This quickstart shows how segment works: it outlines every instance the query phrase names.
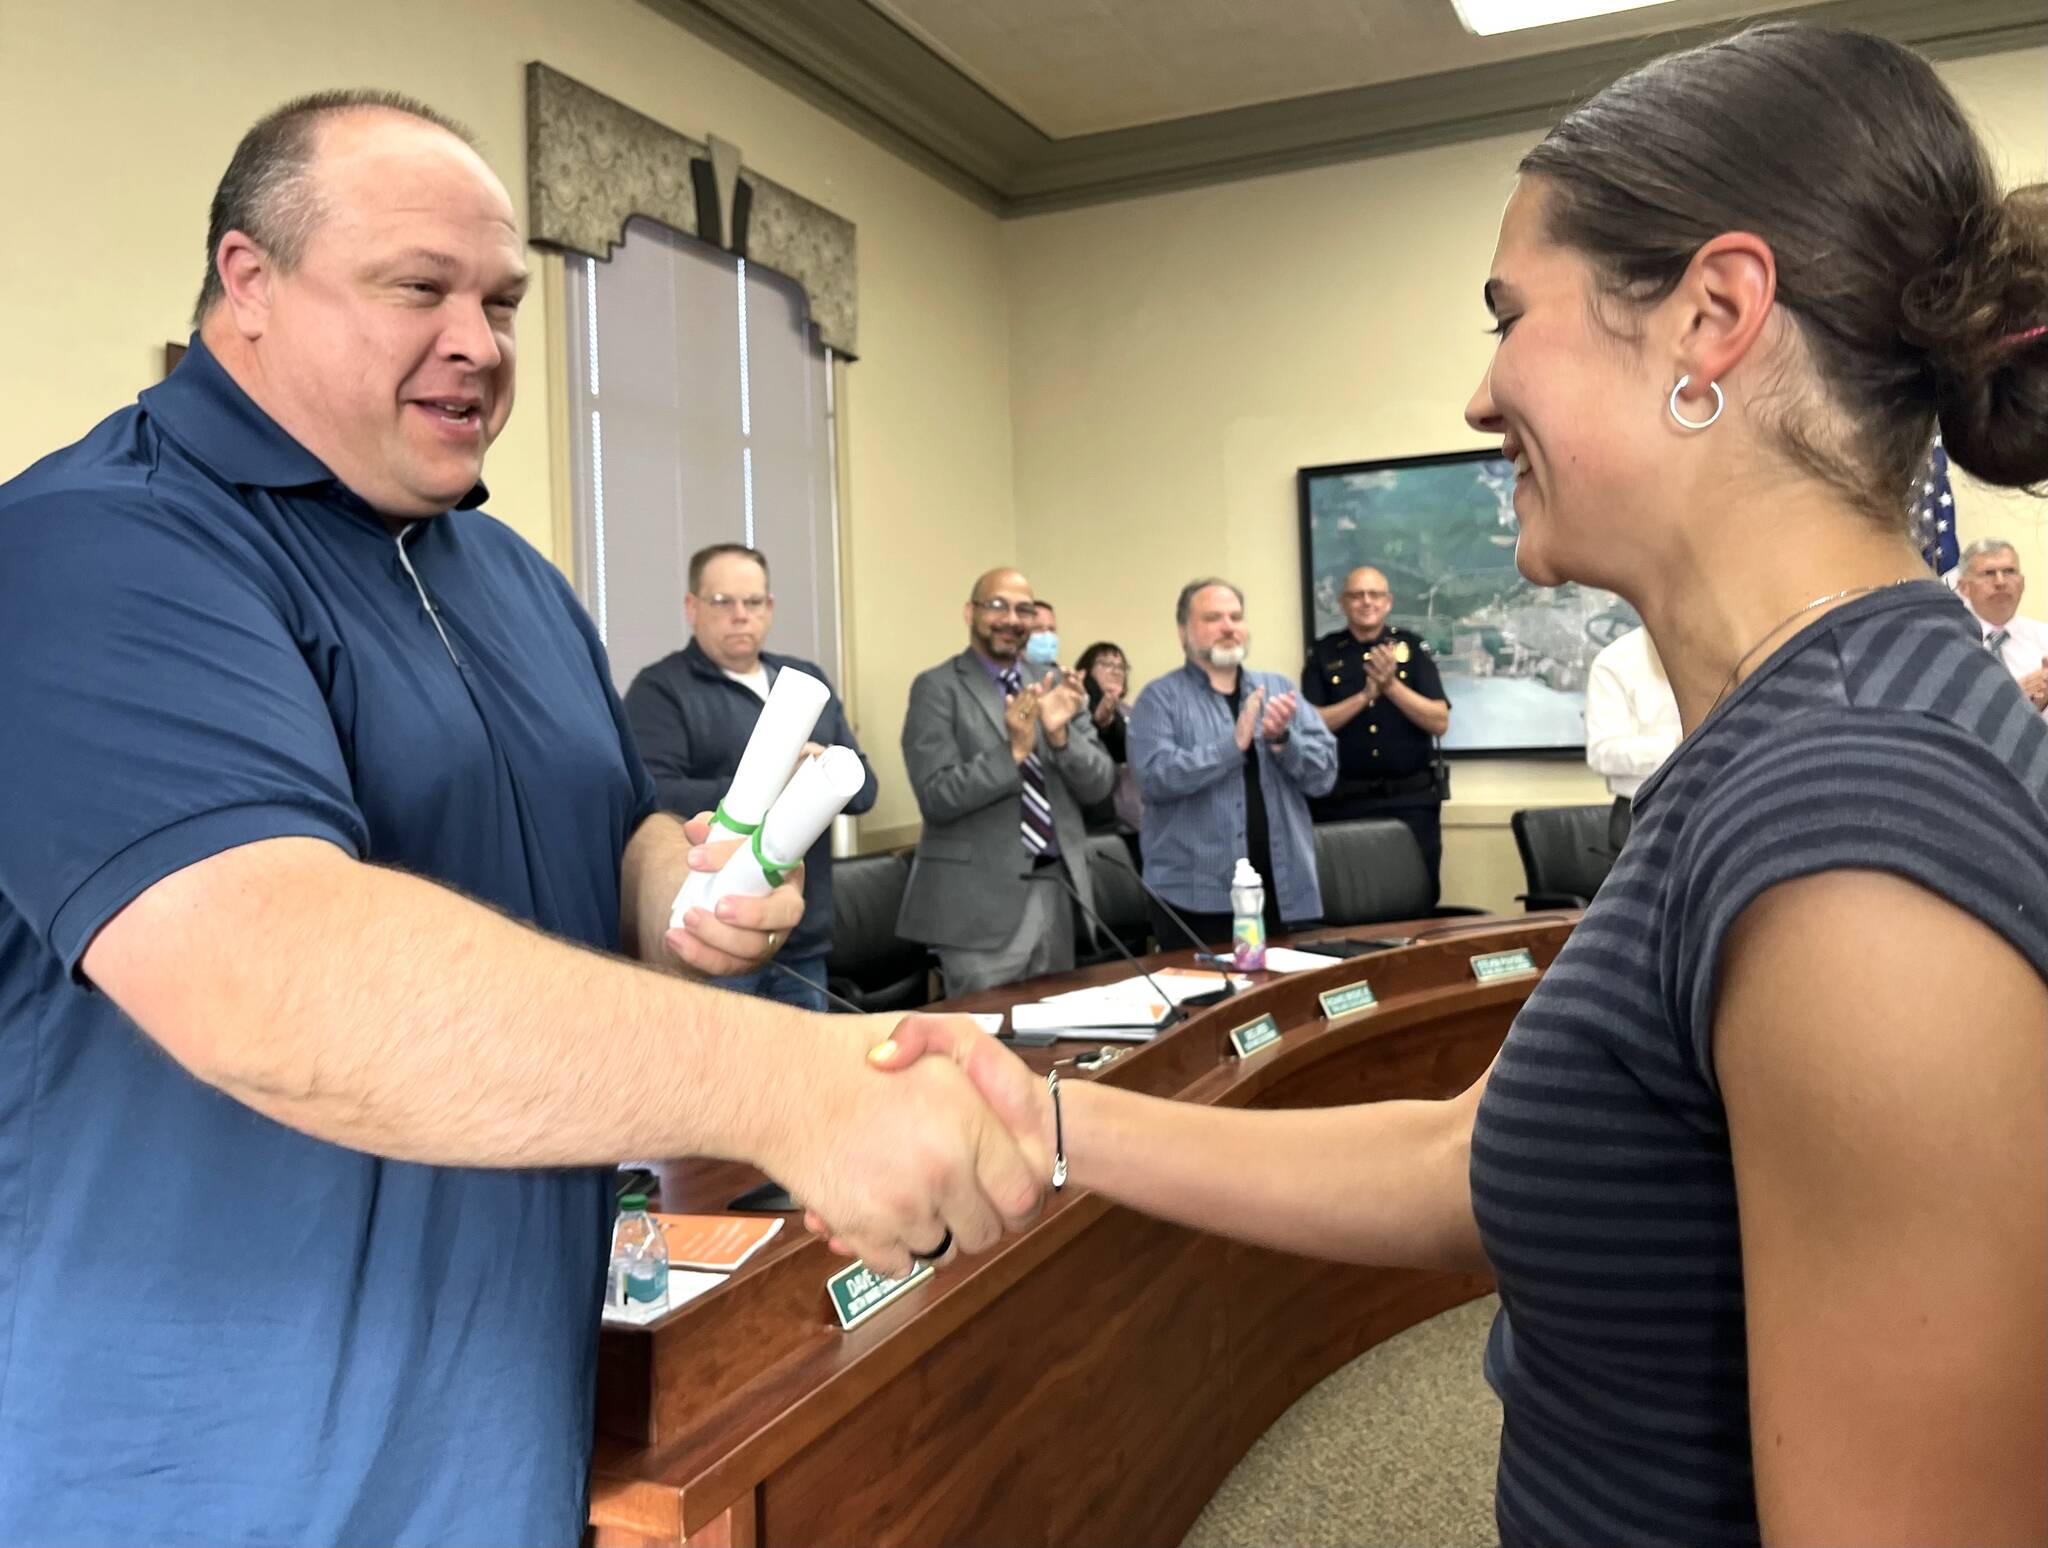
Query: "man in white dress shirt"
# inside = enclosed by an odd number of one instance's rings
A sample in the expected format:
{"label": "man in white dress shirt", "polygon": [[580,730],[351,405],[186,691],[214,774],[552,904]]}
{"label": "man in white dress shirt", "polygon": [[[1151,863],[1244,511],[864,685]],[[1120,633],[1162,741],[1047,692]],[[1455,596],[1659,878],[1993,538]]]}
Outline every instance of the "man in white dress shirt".
{"label": "man in white dress shirt", "polygon": [[2017,614],[2026,587],[2017,552],[2007,540],[1986,537],[1970,544],[1962,553],[1956,588],[1979,622],[1986,650],[1999,657],[2037,711],[2048,712],[2048,625]]}
{"label": "man in white dress shirt", "polygon": [[1597,654],[1590,669],[1586,693],[1586,754],[1589,767],[1603,776],[1616,801],[1610,824],[1610,840],[1617,853],[1630,830],[1630,804],[1636,791],[1675,749],[1683,735],[1676,700],[1653,642],[1645,629],[1639,627],[1617,638]]}

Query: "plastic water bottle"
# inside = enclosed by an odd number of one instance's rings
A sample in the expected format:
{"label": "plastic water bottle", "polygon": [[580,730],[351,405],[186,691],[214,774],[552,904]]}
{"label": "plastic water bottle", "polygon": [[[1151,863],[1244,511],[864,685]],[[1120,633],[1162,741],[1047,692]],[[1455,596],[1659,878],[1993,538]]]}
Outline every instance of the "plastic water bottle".
{"label": "plastic water bottle", "polygon": [[1246,857],[1237,860],[1230,891],[1233,917],[1233,966],[1240,971],[1261,971],[1265,965],[1266,929],[1264,916],[1265,896],[1263,880]]}
{"label": "plastic water bottle", "polygon": [[669,1265],[665,1234],[648,1213],[645,1194],[622,1195],[613,1235],[607,1301],[610,1305],[640,1309],[665,1307],[668,1295]]}

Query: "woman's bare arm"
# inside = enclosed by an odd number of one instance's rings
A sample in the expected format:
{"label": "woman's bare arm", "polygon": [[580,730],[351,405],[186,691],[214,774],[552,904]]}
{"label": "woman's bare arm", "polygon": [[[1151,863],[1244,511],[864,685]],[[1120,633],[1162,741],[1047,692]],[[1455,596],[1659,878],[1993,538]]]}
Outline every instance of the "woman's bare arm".
{"label": "woman's bare arm", "polygon": [[1775,887],[1750,907],[1729,936],[1714,1028],[1715,1062],[1729,1118],[1741,1217],[1755,1470],[1763,1533],[1768,1543],[2012,1544],[2048,1541],[2048,1021],[2048,988],[2015,949],[1973,917],[1915,885],[1880,873],[1834,873]]}
{"label": "woman's bare arm", "polygon": [[[1408,1100],[1306,1110],[1253,1110],[1207,1107],[1143,1096],[1085,1080],[1061,1085],[1062,1129],[1070,1185],[1088,1188],[1148,1214],[1279,1250],[1344,1261],[1403,1267],[1485,1270],[1468,1184],[1473,1117],[1487,1080],[1485,1075],[1448,1101]],[[882,1068],[901,1068],[929,1052],[956,1060],[1010,1127],[1050,1153],[1054,1123],[1043,1080],[963,1017],[911,1017],[869,1057]]]}

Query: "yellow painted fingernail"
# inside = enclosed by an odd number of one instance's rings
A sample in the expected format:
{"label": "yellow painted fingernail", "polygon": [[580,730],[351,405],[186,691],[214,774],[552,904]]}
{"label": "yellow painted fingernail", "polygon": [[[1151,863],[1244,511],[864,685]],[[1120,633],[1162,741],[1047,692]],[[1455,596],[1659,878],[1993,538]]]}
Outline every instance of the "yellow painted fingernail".
{"label": "yellow painted fingernail", "polygon": [[871,1063],[883,1063],[894,1057],[897,1047],[893,1039],[888,1039],[872,1047],[867,1057]]}

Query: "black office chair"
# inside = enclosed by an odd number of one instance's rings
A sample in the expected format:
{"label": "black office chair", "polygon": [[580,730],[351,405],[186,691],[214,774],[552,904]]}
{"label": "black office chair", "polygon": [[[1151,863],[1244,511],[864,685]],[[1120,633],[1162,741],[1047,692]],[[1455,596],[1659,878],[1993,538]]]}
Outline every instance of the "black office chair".
{"label": "black office chair", "polygon": [[835,993],[870,1013],[915,1009],[930,1002],[930,961],[925,946],[899,938],[894,930],[908,879],[908,867],[900,854],[884,853],[834,860],[833,871],[834,930],[827,966],[828,987]]}
{"label": "black office chair", "polygon": [[[1151,949],[1150,922],[1147,899],[1137,877],[1126,842],[1118,833],[1093,834],[1087,839],[1089,872],[1092,882],[1094,908],[1102,920],[1133,955],[1141,956]],[[1092,936],[1085,916],[1075,909],[1076,966],[1089,966],[1123,958],[1112,943]]]}
{"label": "black office chair", "polygon": [[1610,871],[1617,854],[1610,839],[1611,803],[1518,810],[1511,815],[1511,826],[1530,891],[1517,897],[1531,910],[1586,907]]}
{"label": "black office chair", "polygon": [[1325,925],[1344,927],[1394,920],[1479,914],[1484,910],[1432,904],[1432,886],[1421,847],[1409,828],[1395,819],[1341,821],[1317,825],[1313,830]]}

